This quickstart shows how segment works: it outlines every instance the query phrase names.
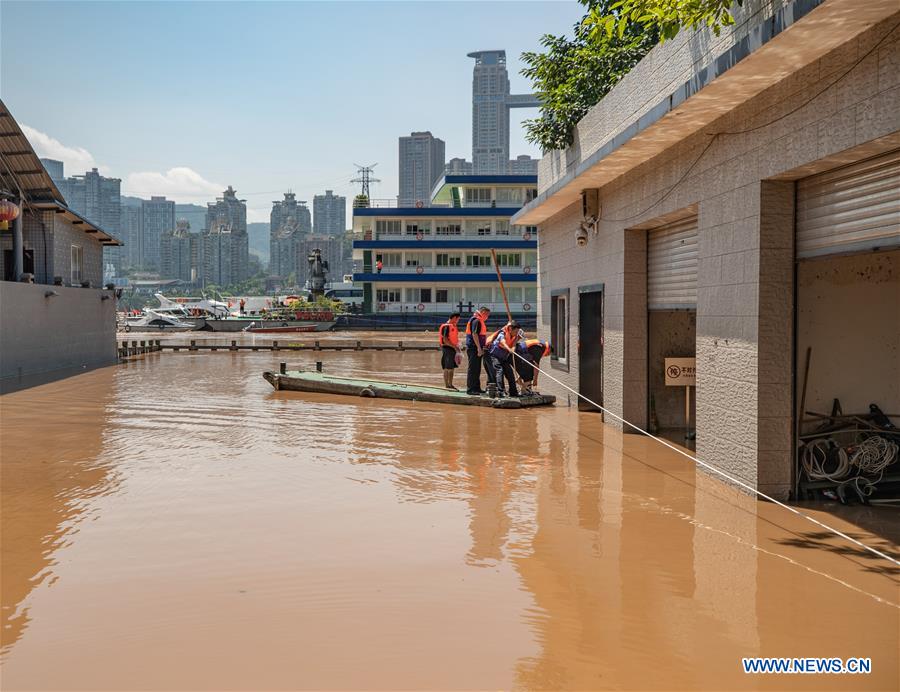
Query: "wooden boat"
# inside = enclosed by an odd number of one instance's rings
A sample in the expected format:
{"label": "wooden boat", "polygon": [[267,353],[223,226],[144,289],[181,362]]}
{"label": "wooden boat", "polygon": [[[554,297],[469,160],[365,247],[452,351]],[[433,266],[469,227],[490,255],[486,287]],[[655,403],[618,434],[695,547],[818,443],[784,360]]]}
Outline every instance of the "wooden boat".
{"label": "wooden boat", "polygon": [[300,391],[366,397],[428,402],[449,404],[482,406],[505,409],[516,409],[528,407],[553,405],[556,399],[554,395],[536,394],[529,396],[500,398],[494,399],[484,396],[471,396],[462,391],[453,391],[440,387],[416,384],[407,384],[362,378],[341,377],[319,372],[295,371],[276,372],[266,371],[262,376],[277,390]]}

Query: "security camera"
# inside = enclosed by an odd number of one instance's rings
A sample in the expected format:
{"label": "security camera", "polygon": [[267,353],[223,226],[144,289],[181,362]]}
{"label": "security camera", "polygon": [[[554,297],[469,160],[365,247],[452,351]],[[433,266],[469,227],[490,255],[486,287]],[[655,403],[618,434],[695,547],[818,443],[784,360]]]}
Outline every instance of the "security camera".
{"label": "security camera", "polygon": [[576,232],[575,239],[576,237],[576,242],[579,247],[583,247],[587,245],[589,237],[588,233],[584,225],[581,225]]}

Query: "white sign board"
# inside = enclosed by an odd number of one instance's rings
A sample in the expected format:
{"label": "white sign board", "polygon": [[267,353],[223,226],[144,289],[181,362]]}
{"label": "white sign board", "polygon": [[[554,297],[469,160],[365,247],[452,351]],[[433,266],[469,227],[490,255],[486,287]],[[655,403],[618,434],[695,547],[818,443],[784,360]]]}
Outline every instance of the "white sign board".
{"label": "white sign board", "polygon": [[665,386],[696,386],[696,358],[665,358]]}

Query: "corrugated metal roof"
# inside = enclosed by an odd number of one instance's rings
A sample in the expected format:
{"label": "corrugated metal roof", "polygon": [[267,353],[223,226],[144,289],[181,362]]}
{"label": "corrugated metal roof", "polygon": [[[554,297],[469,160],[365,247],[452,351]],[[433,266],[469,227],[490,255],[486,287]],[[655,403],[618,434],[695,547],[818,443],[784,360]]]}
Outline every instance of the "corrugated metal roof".
{"label": "corrugated metal roof", "polygon": [[10,192],[17,193],[21,190],[28,202],[57,202],[65,206],[66,201],[46,170],[16,121],[10,113],[2,100],[0,100],[0,187]]}

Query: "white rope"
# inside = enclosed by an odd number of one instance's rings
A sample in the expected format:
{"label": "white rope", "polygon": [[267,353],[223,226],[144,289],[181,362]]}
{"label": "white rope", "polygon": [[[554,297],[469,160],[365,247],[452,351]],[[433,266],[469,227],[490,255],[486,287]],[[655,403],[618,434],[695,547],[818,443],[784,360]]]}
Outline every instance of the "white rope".
{"label": "white rope", "polygon": [[[804,445],[801,454],[801,462],[810,480],[825,480],[835,482],[839,482],[847,476],[851,469],[849,457],[844,449],[835,445],[831,439],[817,439]],[[833,471],[829,472],[824,469],[830,452],[832,449],[836,449],[837,466]]]}
{"label": "white rope", "polygon": [[[702,461],[673,444],[648,432],[581,394],[550,374],[538,368],[536,364],[529,363],[539,372],[598,409],[622,423],[635,429],[675,452],[689,459],[699,465],[758,496],[771,502],[864,549],[869,552],[894,564],[900,566],[900,561],[806,514],[760,491],[746,483],[724,472],[712,465]],[[515,356],[524,362],[530,362],[514,351]]]}

